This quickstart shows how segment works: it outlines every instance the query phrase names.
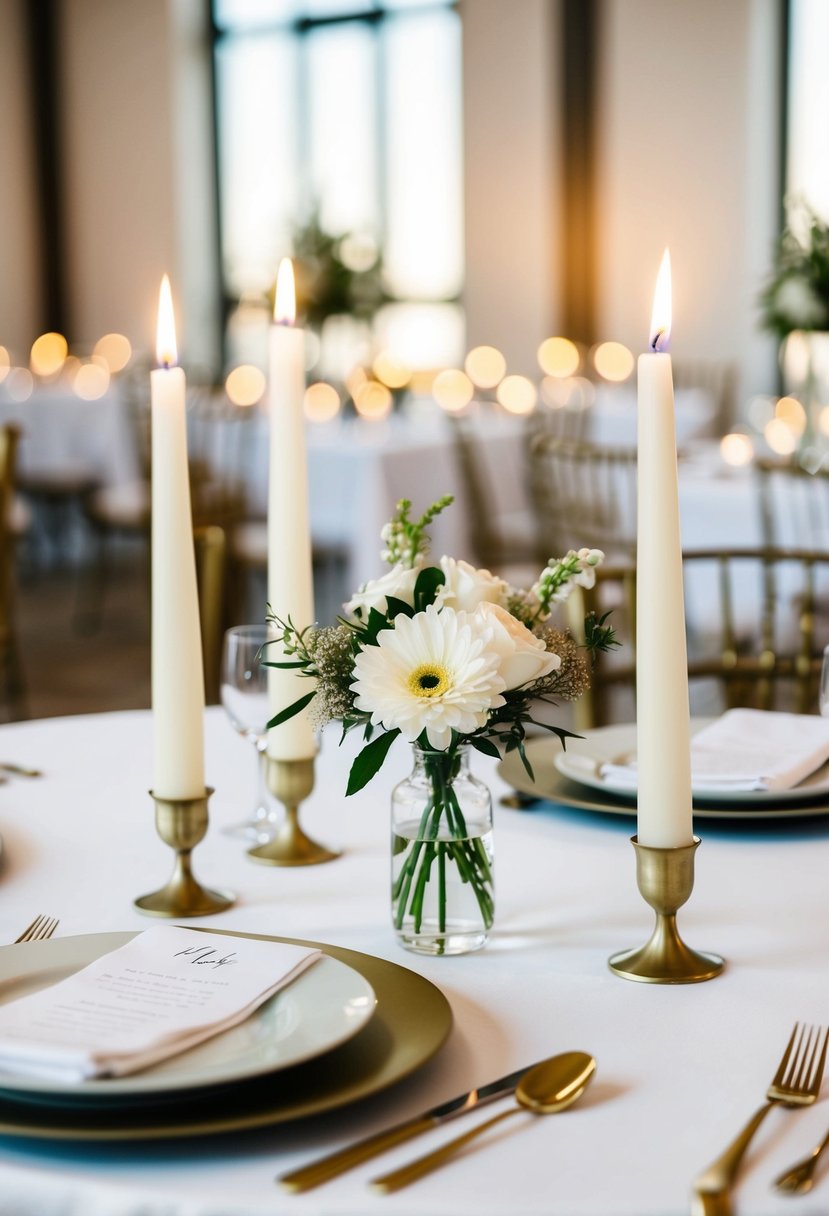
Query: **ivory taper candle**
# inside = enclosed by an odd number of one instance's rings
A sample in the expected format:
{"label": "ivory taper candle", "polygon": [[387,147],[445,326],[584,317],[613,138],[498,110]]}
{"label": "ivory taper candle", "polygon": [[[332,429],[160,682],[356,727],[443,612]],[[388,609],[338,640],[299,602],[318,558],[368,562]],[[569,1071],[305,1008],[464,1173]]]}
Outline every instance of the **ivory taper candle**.
{"label": "ivory taper candle", "polygon": [[[270,450],[268,516],[268,602],[273,613],[286,623],[289,617],[296,628],[303,629],[314,622],[312,559],[309,516],[304,414],[305,373],[304,358],[304,332],[294,324],[296,307],[293,268],[289,259],[282,259],[277,278],[274,318],[269,337],[269,373],[268,404],[270,420]],[[268,755],[275,760],[307,759],[315,755],[316,745],[308,714],[304,711],[268,732]],[[309,681],[290,669],[268,669],[268,682],[271,717],[312,690]],[[269,657],[279,660],[279,646],[269,646]]]}
{"label": "ivory taper candle", "polygon": [[178,367],[173,309],[169,280],[165,274],[158,299],[157,356],[159,367],[151,372],[152,493],[151,498],[152,562],[152,696],[154,739],[153,792],[157,797],[174,800],[203,797],[205,791],[203,726],[205,697],[188,466],[185,405],[186,385],[183,369]]}
{"label": "ivory taper candle", "polygon": [[649,352],[638,359],[638,474],[636,680],[638,777],[638,842],[651,847],[687,846],[693,839],[690,761],[690,724],[678,490],[674,400],[671,359],[665,350],[671,329],[671,282],[669,253],[665,250],[655,292]]}

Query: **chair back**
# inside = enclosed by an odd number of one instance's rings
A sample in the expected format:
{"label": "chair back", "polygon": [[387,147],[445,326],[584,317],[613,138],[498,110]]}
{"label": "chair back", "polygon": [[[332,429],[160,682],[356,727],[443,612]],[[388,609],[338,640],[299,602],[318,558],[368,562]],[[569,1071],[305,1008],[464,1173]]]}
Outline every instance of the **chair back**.
{"label": "chair back", "polygon": [[585,442],[576,442],[541,433],[532,438],[529,449],[529,477],[530,491],[546,555],[561,554],[572,548],[589,547],[601,548],[611,559],[630,560],[635,552],[636,536],[636,449],[599,446]]}
{"label": "chair back", "polygon": [[816,550],[829,549],[829,468],[823,465],[809,470],[795,460],[784,461],[759,457],[753,465],[757,481],[762,539],[765,546],[800,546]]}
{"label": "chair back", "polygon": [[[689,674],[692,712],[698,715],[718,713],[735,706],[815,712],[824,647],[829,641],[829,554],[804,550],[738,549],[729,551],[703,550],[683,553]],[[567,604],[570,628],[582,638],[585,613],[613,611],[610,620],[622,640],[621,650],[598,656],[591,688],[575,705],[577,730],[631,717],[631,696],[636,676],[635,565],[600,566],[594,589],[576,588]]]}
{"label": "chair back", "polygon": [[207,525],[194,528],[194,536],[206,703],[211,704],[219,703],[220,695],[221,657],[226,620],[225,606],[226,596],[227,545],[225,531],[217,525]]}
{"label": "chair back", "polygon": [[16,539],[12,524],[12,509],[16,485],[17,451],[21,432],[18,427],[8,424],[0,427],[0,701],[8,718],[15,720],[25,715],[25,689],[19,653],[15,621]]}

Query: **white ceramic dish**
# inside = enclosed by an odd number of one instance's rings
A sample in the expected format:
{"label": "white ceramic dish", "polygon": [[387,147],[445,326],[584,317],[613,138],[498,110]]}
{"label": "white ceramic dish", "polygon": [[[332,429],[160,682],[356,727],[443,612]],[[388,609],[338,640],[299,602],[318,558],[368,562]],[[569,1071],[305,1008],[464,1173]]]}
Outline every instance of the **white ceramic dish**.
{"label": "white ceramic dish", "polygon": [[[48,1094],[74,1099],[119,1098],[122,1102],[157,1095],[178,1093],[274,1073],[327,1052],[357,1034],[374,1014],[376,1000],[373,988],[356,970],[325,954],[291,984],[266,1002],[246,1021],[189,1050],[132,1076],[64,1083],[0,1072],[0,1089],[10,1095]],[[135,933],[107,933],[26,943],[0,948],[0,1004],[55,983],[130,940]]]}
{"label": "white ceramic dish", "polygon": [[[622,758],[634,752],[636,747],[636,724],[621,724],[590,730],[583,738],[568,740],[566,751],[555,752],[554,761],[557,770],[571,780],[611,795],[636,801],[636,790],[600,775],[601,766],[611,762],[625,762]],[[714,790],[709,787],[704,790],[692,790],[695,804],[743,803],[748,806],[815,802],[821,799],[829,800],[829,762],[805,778],[798,786],[786,791],[750,791]],[[691,724],[692,734],[709,724],[712,719],[694,719]]]}

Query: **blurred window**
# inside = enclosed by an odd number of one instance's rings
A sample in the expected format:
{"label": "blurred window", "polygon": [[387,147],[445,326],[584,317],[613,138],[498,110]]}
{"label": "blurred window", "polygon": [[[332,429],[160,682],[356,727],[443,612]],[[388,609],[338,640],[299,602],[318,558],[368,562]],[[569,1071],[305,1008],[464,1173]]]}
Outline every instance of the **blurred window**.
{"label": "blurred window", "polygon": [[804,201],[825,220],[829,220],[829,75],[826,69],[826,56],[829,45],[829,4],[824,0],[789,0],[788,65],[786,196],[790,202]]}
{"label": "blurred window", "polygon": [[384,288],[393,300],[420,304],[457,299],[463,277],[460,18],[450,0],[388,0],[360,5],[359,0],[213,0],[223,278],[228,299],[249,298],[270,289],[279,257],[291,250],[295,231],[315,215],[328,234],[367,240],[383,251]]}

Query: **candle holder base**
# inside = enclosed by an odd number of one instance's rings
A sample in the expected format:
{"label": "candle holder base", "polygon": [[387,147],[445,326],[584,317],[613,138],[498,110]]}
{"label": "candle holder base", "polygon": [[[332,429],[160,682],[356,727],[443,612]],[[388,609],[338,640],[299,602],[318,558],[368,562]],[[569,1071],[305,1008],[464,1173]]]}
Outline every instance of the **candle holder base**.
{"label": "candle holder base", "polygon": [[320,864],[336,859],[341,853],[316,842],[305,833],[299,822],[299,807],[314,789],[314,758],[295,760],[275,760],[269,757],[267,763],[269,789],[285,808],[285,819],[273,837],[263,844],[250,848],[247,855],[252,860],[263,864],[283,866],[300,866]]}
{"label": "candle holder base", "polygon": [[173,873],[165,886],[156,891],[136,899],[133,904],[142,913],[159,917],[182,918],[211,915],[229,909],[235,902],[235,896],[227,892],[216,892],[202,886],[193,876],[191,864],[191,851],[205,836],[208,821],[207,802],[213,790],[208,788],[202,797],[178,800],[162,798],[149,791],[155,802],[157,831],[162,840],[175,850],[176,856]]}
{"label": "candle holder base", "polygon": [[639,844],[637,836],[632,836],[631,841],[636,851],[638,888],[643,897],[656,913],[656,923],[650,939],[641,947],[616,954],[609,959],[609,968],[622,978],[649,983],[693,983],[715,978],[724,968],[724,960],[717,955],[695,951],[686,945],[679,934],[676,923],[676,912],[688,899],[693,889],[694,869],[694,856],[701,840],[695,836],[691,844],[674,848],[656,848]]}

